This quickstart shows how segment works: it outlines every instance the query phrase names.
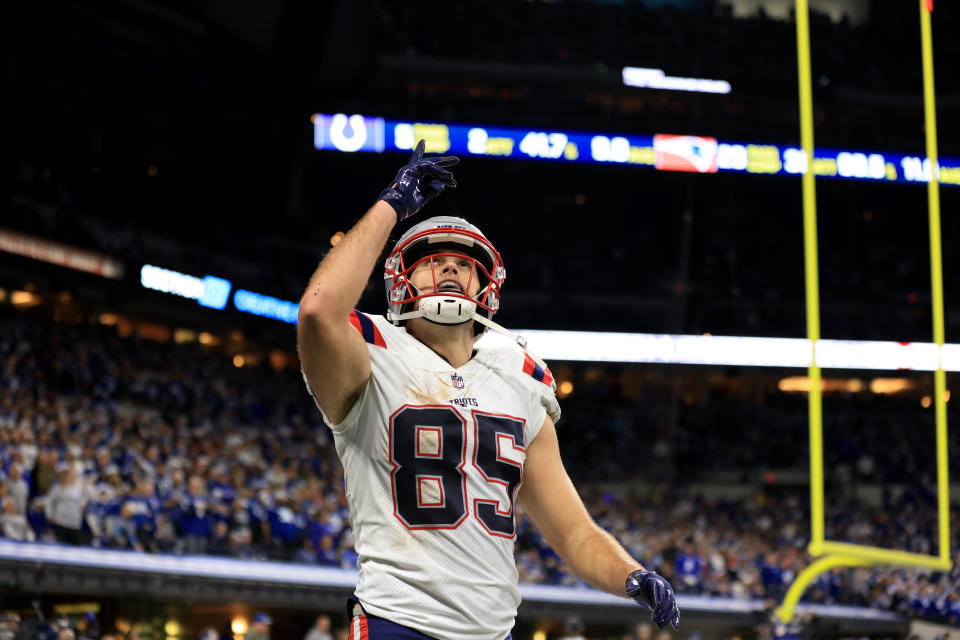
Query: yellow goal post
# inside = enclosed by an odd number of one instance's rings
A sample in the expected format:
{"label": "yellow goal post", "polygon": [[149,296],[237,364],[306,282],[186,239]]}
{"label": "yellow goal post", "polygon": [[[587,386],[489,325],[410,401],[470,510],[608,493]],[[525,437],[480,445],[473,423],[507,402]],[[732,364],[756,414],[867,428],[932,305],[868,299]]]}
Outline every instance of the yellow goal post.
{"label": "yellow goal post", "polygon": [[822,414],[820,371],[816,358],[817,344],[820,338],[815,177],[811,169],[814,157],[813,120],[808,1],[796,0],[796,17],[801,144],[807,159],[807,169],[802,176],[807,333],[813,349],[810,368],[809,417],[811,520],[810,554],[818,559],[796,576],[776,614],[786,623],[793,619],[795,607],[807,586],[820,574],[839,566],[865,566],[889,564],[947,570],[951,568],[949,525],[949,491],[947,447],[946,380],[942,362],[942,350],[945,340],[939,191],[931,24],[932,0],[919,0],[921,34],[926,151],[932,173],[927,184],[933,327],[934,342],[938,348],[938,366],[934,374],[935,386],[934,394],[937,468],[939,555],[935,556],[825,540]]}

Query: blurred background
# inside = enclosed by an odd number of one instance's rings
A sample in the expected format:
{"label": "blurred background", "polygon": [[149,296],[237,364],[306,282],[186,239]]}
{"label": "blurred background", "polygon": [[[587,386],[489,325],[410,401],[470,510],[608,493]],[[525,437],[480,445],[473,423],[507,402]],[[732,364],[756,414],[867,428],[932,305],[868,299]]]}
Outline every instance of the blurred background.
{"label": "blurred background", "polygon": [[[800,339],[806,336],[801,188],[790,150],[800,146],[794,4],[786,0],[330,0],[102,0],[2,0],[0,18],[0,638],[345,638],[344,600],[352,588],[356,558],[333,440],[303,386],[296,354],[295,304],[321,258],[366,210],[404,161],[413,136],[428,138],[428,152],[460,154],[456,187],[429,205],[429,213],[462,215],[478,225],[502,252],[508,274],[498,321],[511,329]],[[636,606],[594,598],[520,513],[516,551],[524,597],[514,639],[935,638],[960,625],[960,573],[887,567],[833,570],[807,588],[796,624],[783,625],[771,613],[810,558],[807,372],[772,355],[756,367],[694,358],[661,360],[627,349],[559,360],[530,340],[558,379],[563,417],[557,426],[565,462],[593,516],[646,565],[668,577],[681,595],[682,631],[659,633]],[[932,327],[919,14],[917,2],[811,1],[810,20],[814,92],[817,189],[822,336],[839,341],[932,342]],[[827,539],[938,555],[932,373],[893,366],[880,371],[849,362],[823,372]],[[940,0],[932,13],[939,147],[943,166],[960,165],[960,60],[957,6]],[[941,193],[947,341],[960,340],[960,168],[943,171]],[[641,87],[624,84],[624,66],[662,70],[664,77],[723,81],[728,92],[690,91],[691,82]],[[379,315],[386,308],[377,270],[358,308]],[[960,559],[960,486],[951,491],[951,557]],[[949,436],[949,465],[956,472],[960,445]],[[357,153],[344,153],[363,131],[370,141]]]}

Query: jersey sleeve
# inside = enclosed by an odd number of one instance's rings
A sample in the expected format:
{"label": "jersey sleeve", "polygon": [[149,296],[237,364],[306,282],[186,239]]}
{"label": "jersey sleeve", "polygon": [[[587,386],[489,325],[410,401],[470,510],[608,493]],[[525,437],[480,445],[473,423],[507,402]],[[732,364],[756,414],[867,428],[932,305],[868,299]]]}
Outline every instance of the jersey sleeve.
{"label": "jersey sleeve", "polygon": [[560,418],[561,411],[555,395],[556,383],[550,370],[541,366],[527,353],[523,352],[519,363],[513,366],[514,373],[522,388],[526,391],[529,403],[531,433],[528,438],[528,442],[533,440],[539,432],[548,414],[555,425]]}
{"label": "jersey sleeve", "polygon": [[344,419],[339,423],[334,423],[329,417],[319,403],[306,377],[306,373],[302,371],[304,382],[309,394],[320,412],[324,423],[335,433],[343,433],[349,430],[357,423],[364,404],[368,395],[368,391],[371,385],[372,379],[367,381],[360,395]]}
{"label": "jersey sleeve", "polygon": [[335,433],[342,434],[352,429],[358,422],[364,406],[372,392],[370,388],[377,384],[378,377],[382,376],[380,361],[383,354],[388,348],[388,340],[385,335],[389,336],[393,326],[380,316],[370,316],[354,309],[350,315],[349,320],[352,326],[360,333],[367,345],[371,360],[371,376],[365,385],[360,395],[344,419],[338,424],[333,423],[320,405],[306,378],[306,374],[302,372],[304,382],[310,395],[318,408],[324,421]]}
{"label": "jersey sleeve", "polygon": [[372,317],[353,309],[349,318],[351,323],[361,335],[367,344],[387,349],[387,345],[382,332]]}

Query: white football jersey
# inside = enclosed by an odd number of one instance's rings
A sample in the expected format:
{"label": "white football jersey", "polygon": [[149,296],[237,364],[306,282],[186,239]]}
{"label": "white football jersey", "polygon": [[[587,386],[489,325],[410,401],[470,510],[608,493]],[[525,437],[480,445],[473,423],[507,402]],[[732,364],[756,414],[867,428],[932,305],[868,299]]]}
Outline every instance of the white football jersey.
{"label": "white football jersey", "polygon": [[337,450],[344,468],[351,523],[359,556],[356,595],[368,613],[446,640],[503,640],[512,629],[520,598],[514,552],[515,532],[514,501],[523,478],[524,453],[549,415],[558,421],[560,412],[554,393],[552,375],[520,350],[478,347],[475,357],[456,369],[425,345],[383,317],[353,312],[350,320],[367,341],[373,374],[358,400],[340,424],[331,425]]}

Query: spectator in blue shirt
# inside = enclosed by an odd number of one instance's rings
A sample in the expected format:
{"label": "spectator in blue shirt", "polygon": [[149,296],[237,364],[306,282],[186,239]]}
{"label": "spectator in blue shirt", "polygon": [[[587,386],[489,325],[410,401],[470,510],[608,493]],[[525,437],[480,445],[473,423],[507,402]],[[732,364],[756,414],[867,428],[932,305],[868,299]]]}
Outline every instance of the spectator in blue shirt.
{"label": "spectator in blue shirt", "polygon": [[248,501],[247,509],[249,514],[252,543],[255,545],[269,546],[271,538],[270,525],[268,518],[267,508],[272,508],[273,503],[273,499],[268,489],[261,489],[256,496]]}
{"label": "spectator in blue shirt", "polygon": [[352,531],[346,529],[341,539],[340,549],[341,567],[348,569],[357,569],[358,555],[355,549],[355,543]]}
{"label": "spectator in blue shirt", "polygon": [[183,539],[185,552],[191,554],[201,554],[205,552],[212,532],[212,521],[210,511],[210,500],[208,496],[204,479],[199,475],[194,474],[189,478],[187,492],[180,504],[179,530]]}
{"label": "spectator in blue shirt", "polygon": [[783,589],[783,574],[778,561],[776,554],[772,553],[768,553],[764,557],[761,567],[760,574],[760,579],[767,594],[774,598],[778,598],[780,593]]}
{"label": "spectator in blue shirt", "polygon": [[133,504],[128,502],[122,505],[119,516],[114,516],[108,519],[110,531],[109,541],[110,546],[123,549],[132,549],[138,551],[145,551],[144,547],[140,542],[137,536],[137,528],[134,519],[134,509]]}
{"label": "spectator in blue shirt", "polygon": [[291,558],[293,562],[304,564],[317,564],[317,554],[309,536],[303,536],[302,545]]}
{"label": "spectator in blue shirt", "polygon": [[156,484],[151,478],[142,478],[136,485],[133,495],[128,498],[125,503],[132,506],[133,518],[139,540],[147,549],[156,550],[156,517],[161,507],[159,500],[156,495]]}
{"label": "spectator in blue shirt", "polygon": [[214,522],[211,538],[206,552],[211,555],[224,556],[229,555],[229,527],[226,521],[221,520]]}
{"label": "spectator in blue shirt", "polygon": [[219,464],[211,470],[212,481],[209,484],[209,490],[211,498],[216,501],[223,504],[230,504],[236,497],[237,493],[235,489],[229,481],[225,464]]}
{"label": "spectator in blue shirt", "polygon": [[270,528],[271,539],[275,548],[283,552],[283,557],[289,557],[300,545],[300,541],[307,526],[306,517],[293,509],[290,497],[286,492],[280,492],[275,495],[275,505],[267,510],[267,516]]}
{"label": "spectator in blue shirt", "polygon": [[107,520],[110,515],[118,515],[119,507],[115,504],[117,500],[112,498],[113,492],[111,487],[103,482],[93,488],[93,497],[87,502],[84,518],[84,524],[89,532],[94,546],[101,546],[106,544],[110,536],[110,532]]}
{"label": "spectator in blue shirt", "polygon": [[689,592],[698,593],[701,589],[701,580],[702,562],[694,546],[692,538],[685,542],[683,551],[677,555],[675,562],[675,573],[686,587]]}
{"label": "spectator in blue shirt", "polygon": [[955,590],[947,594],[947,609],[945,621],[949,624],[957,626],[960,625],[960,594]]}
{"label": "spectator in blue shirt", "polygon": [[317,550],[316,555],[316,563],[322,566],[340,567],[340,561],[335,550],[332,536],[326,535],[320,539],[320,546]]}

